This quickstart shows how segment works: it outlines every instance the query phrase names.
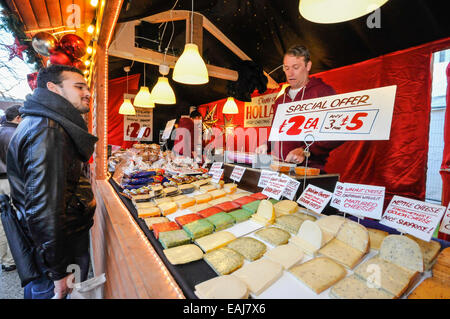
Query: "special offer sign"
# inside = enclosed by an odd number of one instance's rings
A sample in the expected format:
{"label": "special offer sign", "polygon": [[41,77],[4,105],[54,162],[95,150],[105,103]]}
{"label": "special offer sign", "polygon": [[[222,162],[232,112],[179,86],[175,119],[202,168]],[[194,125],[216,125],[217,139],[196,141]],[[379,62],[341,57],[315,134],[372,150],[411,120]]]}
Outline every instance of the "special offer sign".
{"label": "special offer sign", "polygon": [[387,226],[412,235],[426,241],[430,241],[434,231],[441,219],[446,209],[444,206],[442,206],[398,196],[394,196],[386,210],[380,223]]}
{"label": "special offer sign", "polygon": [[[124,116],[124,141],[152,141],[153,121],[153,113],[152,109],[144,110],[136,108],[136,115],[128,115]],[[138,136],[140,132],[142,136]],[[143,126],[146,129],[142,130]]]}
{"label": "special offer sign", "polygon": [[305,140],[305,136],[312,134],[316,140],[388,140],[390,135],[390,129],[397,85],[384,87],[324,97],[281,104],[278,107],[270,133],[269,141],[300,141]]}

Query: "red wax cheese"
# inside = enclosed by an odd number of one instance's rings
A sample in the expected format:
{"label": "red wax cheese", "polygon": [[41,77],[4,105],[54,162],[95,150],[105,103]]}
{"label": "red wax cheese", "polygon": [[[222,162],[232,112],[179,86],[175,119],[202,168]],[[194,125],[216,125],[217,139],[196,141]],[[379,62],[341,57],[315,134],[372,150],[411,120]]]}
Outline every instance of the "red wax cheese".
{"label": "red wax cheese", "polygon": [[250,203],[256,200],[257,200],[257,199],[250,196],[244,196],[239,198],[233,201],[241,206],[245,205],[246,204]]}
{"label": "red wax cheese", "polygon": [[228,212],[241,208],[241,206],[240,204],[233,201],[228,201],[223,203],[212,206],[220,209],[220,210],[224,212]]}
{"label": "red wax cheese", "polygon": [[204,218],[206,218],[215,214],[222,212],[223,211],[218,208],[213,206],[214,207],[207,208],[196,213],[199,215]]}
{"label": "red wax cheese", "polygon": [[176,217],[175,220],[180,226],[187,224],[202,218],[202,217],[195,213],[190,213],[192,214],[188,214],[181,216]]}
{"label": "red wax cheese", "polygon": [[153,224],[153,231],[156,239],[160,238],[159,237],[159,233],[169,231],[176,230],[180,229],[180,226],[175,222],[167,222],[163,223]]}
{"label": "red wax cheese", "polygon": [[263,200],[268,198],[269,197],[263,194],[261,193],[263,192],[257,192],[259,193],[255,193],[250,195],[249,196],[256,199],[257,200]]}

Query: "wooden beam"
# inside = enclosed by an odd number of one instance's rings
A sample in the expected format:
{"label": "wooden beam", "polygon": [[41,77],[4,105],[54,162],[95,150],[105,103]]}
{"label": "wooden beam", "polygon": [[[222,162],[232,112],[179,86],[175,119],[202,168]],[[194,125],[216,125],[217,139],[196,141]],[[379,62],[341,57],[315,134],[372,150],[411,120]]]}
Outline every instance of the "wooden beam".
{"label": "wooden beam", "polygon": [[[186,21],[186,43],[195,43],[198,47],[200,54],[202,54],[203,50],[202,51],[203,45],[203,18],[202,14],[194,13],[192,18],[193,22],[193,26],[191,31],[191,13],[190,16]],[[192,35],[192,40],[191,38]]]}

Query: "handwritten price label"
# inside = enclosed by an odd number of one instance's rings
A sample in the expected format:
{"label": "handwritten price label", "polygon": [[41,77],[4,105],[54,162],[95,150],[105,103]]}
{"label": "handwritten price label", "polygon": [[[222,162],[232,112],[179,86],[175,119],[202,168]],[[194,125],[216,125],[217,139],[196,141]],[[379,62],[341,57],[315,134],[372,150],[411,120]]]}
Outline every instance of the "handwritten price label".
{"label": "handwritten price label", "polygon": [[330,203],[330,207],[331,206],[339,210],[341,210],[342,199],[344,188],[345,187],[344,183],[338,182],[337,181],[332,198]]}
{"label": "handwritten price label", "polygon": [[224,170],[222,169],[217,169],[213,171],[211,181],[213,183],[217,183],[215,184],[219,183],[222,176]]}
{"label": "handwritten price label", "polygon": [[295,196],[300,185],[300,182],[294,179],[290,178],[288,178],[288,181],[286,186],[282,194],[282,195],[290,200],[293,200]]}
{"label": "handwritten price label", "polygon": [[136,140],[145,141],[152,141],[153,114],[152,109],[143,111],[136,108],[136,115],[130,115],[124,116],[124,141],[138,141]]}
{"label": "handwritten price label", "polygon": [[368,185],[345,183],[344,186],[341,197],[340,210],[358,217],[362,216],[380,220],[382,215],[385,193],[385,187]]}
{"label": "handwritten price label", "polygon": [[315,186],[310,183],[303,192],[297,201],[301,205],[315,212],[320,214],[331,199],[332,193]]}
{"label": "handwritten price label", "polygon": [[235,180],[233,181],[240,182],[241,180],[243,175],[244,175],[246,168],[244,167],[239,166],[235,166],[230,176],[230,179]]}
{"label": "handwritten price label", "polygon": [[278,176],[278,173],[273,171],[263,170],[262,169],[258,183],[257,187],[265,187],[272,177],[277,176]]}
{"label": "handwritten price label", "polygon": [[287,185],[289,177],[283,174],[280,175],[282,176],[273,176],[267,184],[265,188],[263,189],[262,193],[267,196],[275,199],[278,200],[280,199]]}
{"label": "handwritten price label", "polygon": [[388,226],[426,241],[430,241],[431,238],[434,231],[441,219],[446,209],[444,206],[437,205],[399,196],[394,196],[382,217],[380,224]]}
{"label": "handwritten price label", "polygon": [[450,235],[450,203],[448,207],[441,223],[441,225],[439,231],[443,233],[448,234]]}

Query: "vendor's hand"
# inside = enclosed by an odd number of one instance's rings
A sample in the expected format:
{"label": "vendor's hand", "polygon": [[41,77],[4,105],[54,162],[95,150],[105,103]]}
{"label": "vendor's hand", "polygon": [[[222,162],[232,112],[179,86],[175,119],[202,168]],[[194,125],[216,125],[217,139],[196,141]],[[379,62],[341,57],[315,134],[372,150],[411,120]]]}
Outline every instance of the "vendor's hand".
{"label": "vendor's hand", "polygon": [[263,144],[259,146],[255,149],[255,153],[258,154],[267,154],[267,144]]}
{"label": "vendor's hand", "polygon": [[54,290],[54,294],[55,294],[54,298],[58,299],[62,299],[66,297],[72,290],[74,279],[75,279],[74,274],[69,274],[69,275],[59,280],[53,282],[55,287]]}
{"label": "vendor's hand", "polygon": [[297,148],[289,152],[285,160],[287,162],[289,162],[299,164],[303,162],[305,158],[304,151],[304,149],[300,147],[301,148]]}

